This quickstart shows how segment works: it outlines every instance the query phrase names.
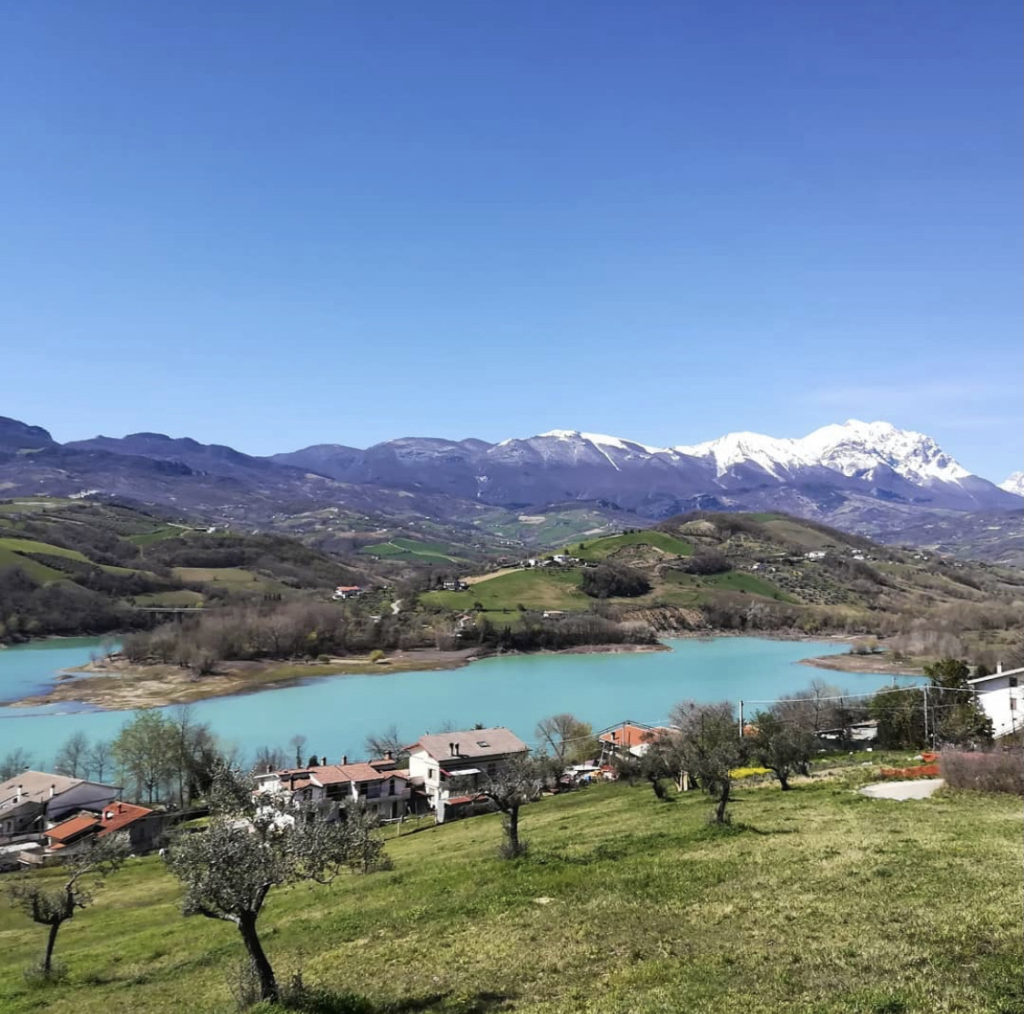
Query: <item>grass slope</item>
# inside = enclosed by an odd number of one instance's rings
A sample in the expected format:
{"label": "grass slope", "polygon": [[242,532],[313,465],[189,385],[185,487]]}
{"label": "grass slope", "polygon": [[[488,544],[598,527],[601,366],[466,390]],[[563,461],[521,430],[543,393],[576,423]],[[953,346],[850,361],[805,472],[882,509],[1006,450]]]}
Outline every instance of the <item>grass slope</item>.
{"label": "grass slope", "polygon": [[516,611],[520,604],[531,610],[585,610],[595,601],[579,591],[581,570],[546,569],[519,570],[471,585],[467,591],[459,592],[436,591],[423,594],[420,598],[424,605],[456,610],[469,610],[478,601],[487,612]]}
{"label": "grass slope", "polygon": [[593,541],[585,541],[569,547],[568,554],[589,561],[601,561],[626,546],[651,546],[670,556],[688,556],[693,554],[693,545],[668,533],[652,529],[601,538]]}
{"label": "grass slope", "polygon": [[[527,807],[521,821],[532,850],[526,859],[507,864],[495,857],[501,822],[493,815],[429,830],[389,842],[393,871],[343,879],[330,888],[297,887],[273,892],[260,921],[265,947],[283,977],[301,967],[304,980],[334,994],[316,1011],[473,1013],[514,1010],[526,1014],[674,1014],[678,1011],[813,1014],[986,1014],[1024,1011],[1020,972],[1020,800],[966,794],[910,803],[866,799],[842,781],[810,783],[785,794],[772,787],[740,789],[734,808],[735,826],[718,831],[707,826],[708,801],[696,794],[659,804],[646,787],[600,786]],[[9,1014],[45,1010],[54,1014],[89,1014],[129,1005],[134,1012],[232,1011],[227,979],[243,955],[239,936],[232,925],[179,916],[177,885],[155,857],[133,861],[61,933],[56,953],[70,968],[65,985],[28,987],[20,972],[41,951],[45,932],[0,902],[0,1008]]]}

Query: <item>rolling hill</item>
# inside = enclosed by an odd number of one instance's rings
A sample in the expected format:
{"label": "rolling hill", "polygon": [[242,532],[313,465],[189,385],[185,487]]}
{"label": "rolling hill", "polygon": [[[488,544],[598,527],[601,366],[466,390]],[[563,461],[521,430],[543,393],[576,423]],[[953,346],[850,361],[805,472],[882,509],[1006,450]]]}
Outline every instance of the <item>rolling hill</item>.
{"label": "rolling hill", "polygon": [[377,579],[288,537],[271,534],[246,534],[197,526],[186,521],[168,519],[125,506],[81,500],[37,497],[0,502],[0,641],[47,634],[105,633],[146,626],[176,610],[328,592],[339,584],[372,583]]}
{"label": "rolling hill", "polygon": [[[425,608],[451,611],[499,624],[517,624],[530,614],[598,612],[621,621],[642,621],[661,631],[711,629],[744,631],[794,629],[810,633],[831,631],[905,636],[911,653],[920,653],[946,635],[962,649],[995,650],[1014,641],[1024,600],[1024,577],[1013,570],[949,559],[920,551],[889,547],[815,523],[777,513],[747,514],[700,513],[671,519],[650,530],[636,530],[561,547],[559,554],[575,561],[560,565],[552,556],[522,568],[499,568],[471,579],[466,590],[430,590],[420,597]],[[588,576],[604,568],[641,574],[649,588],[641,595],[595,598],[583,589]],[[920,650],[911,647],[916,632]]]}

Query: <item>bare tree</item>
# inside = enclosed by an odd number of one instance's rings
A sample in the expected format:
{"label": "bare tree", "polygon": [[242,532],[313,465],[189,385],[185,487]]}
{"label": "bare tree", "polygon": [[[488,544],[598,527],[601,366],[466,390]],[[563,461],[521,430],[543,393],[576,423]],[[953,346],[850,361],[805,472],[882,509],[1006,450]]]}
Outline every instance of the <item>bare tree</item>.
{"label": "bare tree", "polygon": [[378,758],[383,757],[390,753],[393,758],[397,759],[406,753],[405,745],[400,737],[397,725],[393,724],[380,733],[368,735],[364,742],[364,750],[370,758]]}
{"label": "bare tree", "polygon": [[54,764],[54,768],[57,773],[74,778],[85,776],[89,746],[87,738],[83,732],[79,731],[72,734],[63,744],[57,754]]}
{"label": "bare tree", "polygon": [[550,753],[560,767],[598,756],[600,752],[600,745],[589,724],[578,719],[570,713],[560,713],[541,720],[536,727],[535,733],[537,740],[543,749]]}
{"label": "bare tree", "polygon": [[503,858],[516,858],[526,853],[528,844],[521,840],[519,834],[519,813],[521,806],[539,798],[544,785],[544,775],[537,761],[524,754],[506,761],[496,774],[485,782],[480,791],[492,801],[503,814],[503,828],[505,839],[499,851]]}
{"label": "bare tree", "polygon": [[5,781],[31,768],[31,757],[25,749],[19,747],[8,752],[0,761],[0,781]]}
{"label": "bare tree", "polygon": [[102,878],[116,870],[127,856],[127,848],[119,836],[109,836],[97,840],[82,850],[71,853],[62,861],[63,871],[61,886],[55,887],[25,875],[8,887],[9,897],[14,905],[35,922],[50,927],[41,968],[44,977],[51,978],[53,952],[60,926],[74,916],[76,910],[86,908],[94,900],[88,888],[94,889],[102,886]]}
{"label": "bare tree", "polygon": [[257,749],[253,766],[253,770],[259,772],[278,770],[287,766],[287,756],[281,748],[264,745]]}
{"label": "bare tree", "polygon": [[687,771],[698,780],[700,786],[716,803],[714,818],[717,824],[727,823],[726,807],[729,801],[732,782],[730,771],[744,761],[745,743],[741,740],[731,704],[725,701],[702,706],[691,701],[677,704],[671,713],[672,723],[679,731],[679,750]]}
{"label": "bare tree", "polygon": [[180,837],[170,850],[167,863],[186,888],[182,912],[233,923],[239,930],[260,986],[260,999],[276,1002],[279,995],[275,974],[258,935],[257,922],[268,893],[276,886],[301,882],[331,883],[344,868],[369,871],[383,865],[383,843],[377,838],[368,821],[357,820],[329,823],[268,808],[251,815],[248,821],[227,813],[215,816],[204,833]]}
{"label": "bare tree", "polygon": [[101,740],[93,744],[87,753],[86,764],[90,777],[94,777],[97,781],[102,782],[108,770],[112,768],[113,760],[111,743]]}

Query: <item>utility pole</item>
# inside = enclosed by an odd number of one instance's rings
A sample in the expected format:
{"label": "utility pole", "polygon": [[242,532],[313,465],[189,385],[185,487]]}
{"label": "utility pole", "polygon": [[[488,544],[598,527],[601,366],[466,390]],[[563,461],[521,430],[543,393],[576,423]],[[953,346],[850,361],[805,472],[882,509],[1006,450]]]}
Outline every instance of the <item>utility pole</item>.
{"label": "utility pole", "polygon": [[744,732],[744,702],[741,698],[739,702],[738,712],[739,710],[739,738],[742,739]]}
{"label": "utility pole", "polygon": [[923,694],[924,714],[924,735],[926,748],[929,744],[928,708],[928,685],[924,684],[922,687]]}

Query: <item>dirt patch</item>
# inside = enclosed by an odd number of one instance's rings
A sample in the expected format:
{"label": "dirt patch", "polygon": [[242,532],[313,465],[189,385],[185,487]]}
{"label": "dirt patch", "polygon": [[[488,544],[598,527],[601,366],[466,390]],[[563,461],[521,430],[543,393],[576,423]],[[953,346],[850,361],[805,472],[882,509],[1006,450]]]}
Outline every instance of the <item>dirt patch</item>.
{"label": "dirt patch", "polygon": [[800,664],[837,671],[887,675],[923,676],[921,667],[909,662],[894,660],[890,654],[882,652],[864,655],[851,653],[803,659]]}

